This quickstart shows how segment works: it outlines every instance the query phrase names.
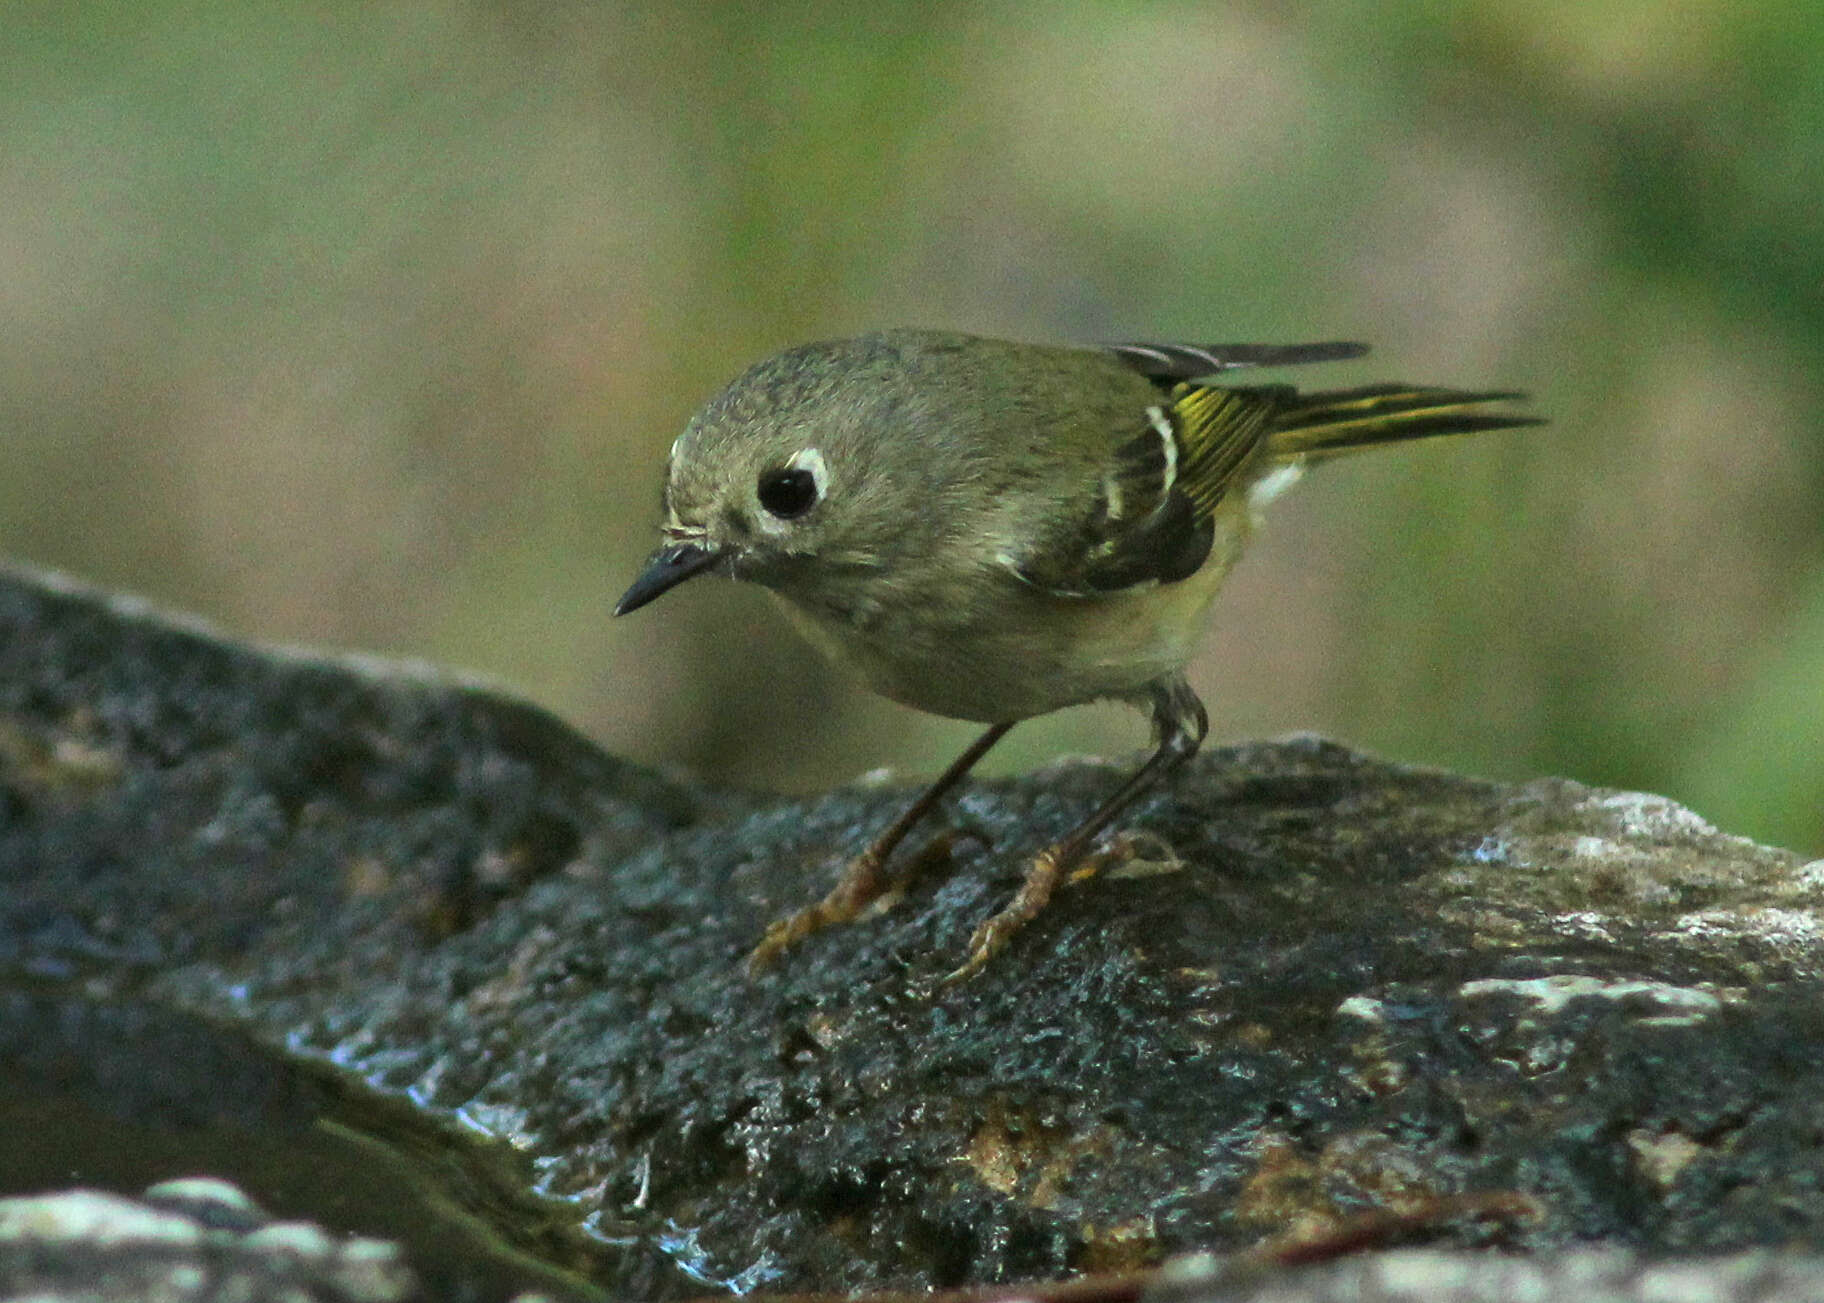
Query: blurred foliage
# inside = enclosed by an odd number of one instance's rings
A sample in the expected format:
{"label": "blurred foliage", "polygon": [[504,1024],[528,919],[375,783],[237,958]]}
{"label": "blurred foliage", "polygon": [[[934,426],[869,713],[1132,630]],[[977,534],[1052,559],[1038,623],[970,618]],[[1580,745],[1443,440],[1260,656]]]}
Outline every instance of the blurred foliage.
{"label": "blurred foliage", "polygon": [[[1312,728],[1404,758],[1516,778],[1548,772],[1672,793],[1729,829],[1824,852],[1824,376],[1824,7],[1738,0],[1545,0],[1541,3],[654,5],[438,0],[408,6],[0,3],[0,552],[204,612],[238,633],[454,662],[506,680],[627,754],[744,782],[803,789],[879,764],[931,771],[973,730],[880,703],[831,677],[754,592],[704,583],[624,622],[606,613],[650,544],[663,451],[694,407],[753,358],[795,341],[894,323],[943,325],[1032,339],[1367,337],[1377,354],[1300,381],[1338,385],[1385,378],[1530,388],[1549,428],[1382,454],[1329,467],[1288,498],[1225,596],[1194,676],[1224,737]],[[1126,712],[1094,707],[1023,727],[997,763],[1024,767],[1065,749],[1127,749],[1142,735]]]}

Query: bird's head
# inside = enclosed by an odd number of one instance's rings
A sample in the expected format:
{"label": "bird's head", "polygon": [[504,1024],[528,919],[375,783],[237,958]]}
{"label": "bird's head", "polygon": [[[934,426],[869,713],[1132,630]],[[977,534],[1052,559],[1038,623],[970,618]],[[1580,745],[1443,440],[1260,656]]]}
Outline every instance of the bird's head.
{"label": "bird's head", "polygon": [[[810,579],[824,586],[887,567],[918,533],[937,479],[905,431],[920,427],[921,389],[889,337],[870,336],[795,348],[761,362],[735,380],[694,417],[673,445],[667,465],[661,545],[616,606],[616,614],[628,613],[699,573],[723,573],[792,595]],[[894,464],[895,448],[906,465]]]}

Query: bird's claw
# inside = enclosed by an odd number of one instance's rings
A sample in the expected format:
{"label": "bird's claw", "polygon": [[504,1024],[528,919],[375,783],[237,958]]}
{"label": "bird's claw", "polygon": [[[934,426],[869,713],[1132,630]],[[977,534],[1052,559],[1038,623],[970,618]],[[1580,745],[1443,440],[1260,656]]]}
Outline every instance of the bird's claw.
{"label": "bird's claw", "polygon": [[1015,933],[1044,909],[1064,872],[1074,858],[1068,855],[1064,846],[1052,846],[1036,856],[1020,889],[1005,907],[985,920],[974,930],[964,963],[941,979],[940,986],[952,986],[972,976],[1004,948]]}
{"label": "bird's claw", "polygon": [[769,924],[760,941],[747,957],[747,968],[750,976],[760,974],[785,950],[824,928],[852,920],[887,892],[890,885],[883,879],[881,858],[871,847],[849,863],[830,892],[820,901]]}

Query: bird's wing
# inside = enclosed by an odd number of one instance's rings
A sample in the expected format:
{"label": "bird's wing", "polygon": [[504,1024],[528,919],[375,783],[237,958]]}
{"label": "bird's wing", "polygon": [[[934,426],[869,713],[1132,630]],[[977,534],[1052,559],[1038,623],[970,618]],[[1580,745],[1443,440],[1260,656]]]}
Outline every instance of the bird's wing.
{"label": "bird's wing", "polygon": [[1167,388],[1176,382],[1193,380],[1247,367],[1293,365],[1360,358],[1369,351],[1368,345],[1356,342],[1334,341],[1286,345],[1252,344],[1114,343],[1105,348],[1142,375]]}
{"label": "bird's wing", "polygon": [[1214,509],[1273,427],[1273,416],[1295,393],[1287,387],[1225,388],[1179,384],[1158,404],[1145,409],[1139,432],[1116,447],[1087,495],[1087,504],[1051,535],[1036,539],[1024,555],[1009,558],[1015,573],[1028,584],[1057,596],[1095,596],[1150,583],[1166,583],[1190,577],[1209,555],[1214,535]]}

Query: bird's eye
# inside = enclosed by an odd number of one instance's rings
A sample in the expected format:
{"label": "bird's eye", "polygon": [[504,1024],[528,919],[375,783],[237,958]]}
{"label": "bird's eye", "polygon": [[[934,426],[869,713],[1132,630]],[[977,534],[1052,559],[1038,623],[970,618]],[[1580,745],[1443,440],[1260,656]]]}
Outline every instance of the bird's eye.
{"label": "bird's eye", "polygon": [[812,471],[806,468],[788,468],[764,472],[760,478],[757,493],[760,504],[767,512],[781,519],[795,519],[810,510],[816,503],[818,496],[817,480]]}

